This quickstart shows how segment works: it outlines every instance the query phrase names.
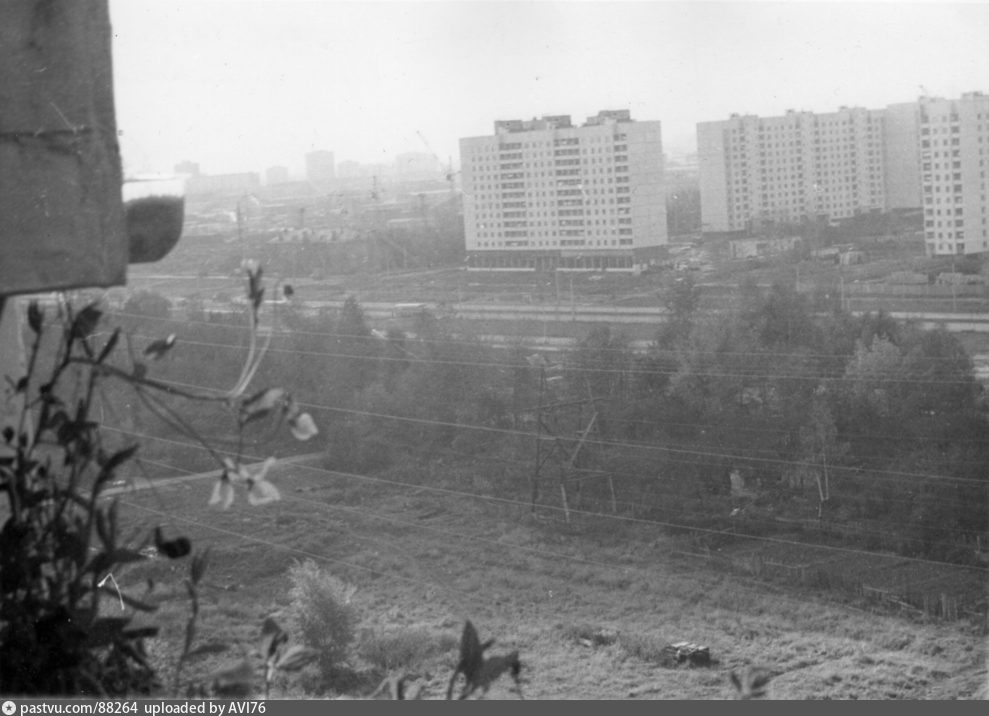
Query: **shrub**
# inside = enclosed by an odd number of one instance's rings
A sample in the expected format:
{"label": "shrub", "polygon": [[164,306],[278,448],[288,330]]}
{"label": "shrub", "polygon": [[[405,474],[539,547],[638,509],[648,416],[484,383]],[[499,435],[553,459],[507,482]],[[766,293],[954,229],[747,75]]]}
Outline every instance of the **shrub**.
{"label": "shrub", "polygon": [[323,570],[312,560],[292,564],[289,570],[289,577],[292,585],[289,594],[291,600],[290,613],[297,634],[301,635],[303,643],[318,652],[317,662],[324,676],[329,674],[346,658],[350,645],[354,641],[358,614],[350,601],[355,589]]}

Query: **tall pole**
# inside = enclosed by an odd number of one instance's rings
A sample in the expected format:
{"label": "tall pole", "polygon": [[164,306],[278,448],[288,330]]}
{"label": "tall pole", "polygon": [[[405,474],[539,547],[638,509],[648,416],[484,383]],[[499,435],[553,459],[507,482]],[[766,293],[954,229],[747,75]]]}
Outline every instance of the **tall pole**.
{"label": "tall pole", "polygon": [[951,278],[952,296],[952,307],[954,312],[958,311],[957,310],[956,297],[956,288],[955,261],[955,256],[956,255],[952,254],[952,274]]}
{"label": "tall pole", "polygon": [[570,284],[571,313],[572,322],[576,320],[575,315],[575,301],[573,281],[573,273],[571,272],[569,276]]}

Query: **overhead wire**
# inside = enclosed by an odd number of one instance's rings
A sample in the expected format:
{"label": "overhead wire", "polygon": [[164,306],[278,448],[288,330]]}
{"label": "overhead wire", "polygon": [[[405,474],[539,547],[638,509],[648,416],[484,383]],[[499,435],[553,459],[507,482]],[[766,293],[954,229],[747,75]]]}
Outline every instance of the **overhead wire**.
{"label": "overhead wire", "polygon": [[[476,425],[418,417],[392,415],[354,408],[346,408],[299,401],[299,405],[311,409],[386,420],[393,420],[417,424],[474,430],[487,433],[521,437],[533,437],[533,433],[515,429],[481,425]],[[795,465],[800,463],[777,458],[752,457],[743,454],[673,448],[662,445],[646,444],[588,438],[585,443],[604,447],[621,448],[636,448],[676,454],[711,457],[748,463],[757,463],[771,465]],[[986,481],[979,479],[896,470],[870,470],[871,475],[879,478],[886,477],[900,478],[909,477],[921,479],[938,480],[968,484],[984,485]],[[206,391],[219,390],[180,381],[167,381],[163,380],[159,382]]]}
{"label": "overhead wire", "polygon": [[[735,357],[773,358],[828,360],[853,357],[855,353],[816,353],[808,351],[788,352],[768,350],[762,351],[738,351],[726,350],[710,351],[712,354]],[[205,321],[196,319],[155,316],[115,311],[111,315],[139,319],[145,322],[168,322],[245,331],[249,329],[247,325],[222,321]],[[281,328],[271,327],[272,333],[290,336],[298,335],[323,337],[333,339],[379,341],[382,339],[373,335],[345,333],[337,331],[315,331],[298,328]],[[427,345],[439,345],[466,346],[477,345],[478,339],[471,339],[469,333],[466,339],[462,337],[439,338],[416,336],[415,341]],[[676,348],[661,348],[655,345],[647,355],[654,355],[675,357],[682,352]],[[598,353],[615,353],[624,355],[629,353],[629,347],[594,346],[593,350]],[[956,362],[958,358],[947,356],[931,356],[923,358],[928,361]],[[572,348],[579,348],[582,340],[575,338]],[[517,320],[527,320],[521,314]]]}
{"label": "overhead wire", "polygon": [[[579,482],[583,479],[625,478],[633,479],[642,477],[638,474],[588,469],[584,470],[577,468],[572,471],[578,473],[585,473],[585,478],[571,478],[569,482]],[[202,450],[202,446],[153,435],[139,433],[109,426],[102,426],[109,430],[148,440],[164,442],[179,446]],[[924,497],[926,503],[956,506],[957,502],[938,498]],[[906,504],[912,504],[911,499],[885,495],[882,501]],[[842,499],[852,502],[868,503],[872,499],[867,496],[852,497],[843,494]],[[982,530],[971,530],[963,528],[951,528],[946,531],[962,534],[982,534]],[[721,513],[707,512],[693,512],[692,516],[711,518],[724,517]],[[421,444],[415,446],[404,444],[406,448],[424,450],[425,446]],[[628,503],[616,500],[616,503],[627,504],[642,508],[642,502]],[[495,460],[501,463],[518,465],[523,464],[517,461]],[[232,456],[238,456],[237,452],[233,450],[218,450]],[[926,541],[919,538],[905,537],[906,541]],[[875,531],[876,535],[884,535],[889,533],[882,531]],[[674,461],[683,464],[697,465],[683,461]],[[473,459],[480,459],[475,455],[468,455]],[[391,444],[402,443],[393,439]],[[768,520],[766,524],[776,524]],[[457,452],[448,449],[444,452]],[[467,452],[460,455],[468,456]],[[867,530],[864,532],[873,533]]]}
{"label": "overhead wire", "polygon": [[[298,469],[354,479],[369,483],[410,488],[442,495],[482,500],[487,502],[527,509],[531,509],[531,504],[524,501],[492,495],[487,495],[422,483],[412,483],[383,477],[330,469],[299,463],[295,465]],[[892,559],[989,573],[989,569],[924,558],[879,553],[860,549],[817,544],[760,535],[742,535],[747,539],[771,543],[852,554],[887,557]],[[577,508],[540,504],[541,509],[629,523],[664,527],[710,535],[725,535],[726,530],[716,529],[659,520],[650,520],[631,516],[589,511]],[[188,447],[203,449],[194,443],[180,443]],[[257,456],[243,456],[256,461],[262,460]],[[154,439],[151,435],[137,435],[138,437]]]}
{"label": "overhead wire", "polygon": [[[566,364],[560,367],[563,372],[619,375],[623,377],[654,376],[670,377],[680,375],[690,378],[788,380],[824,383],[934,385],[951,385],[968,386],[975,385],[974,378],[950,379],[925,379],[887,376],[877,377],[866,375],[789,374],[765,372],[690,371],[682,375],[680,369],[662,370],[631,368],[598,367]],[[415,363],[420,364],[508,370],[529,369],[526,363],[441,358],[418,355],[406,349],[403,356],[354,354],[273,347],[269,347],[267,353],[313,356],[349,360],[371,360],[404,364]],[[184,339],[182,344],[241,351],[241,345]],[[156,340],[154,336],[139,334],[136,336],[149,340]]]}

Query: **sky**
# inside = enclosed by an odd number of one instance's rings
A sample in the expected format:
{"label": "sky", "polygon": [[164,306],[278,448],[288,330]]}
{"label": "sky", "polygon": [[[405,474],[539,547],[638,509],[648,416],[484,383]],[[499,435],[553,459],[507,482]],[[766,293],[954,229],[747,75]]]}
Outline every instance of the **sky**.
{"label": "sky", "polygon": [[494,121],[566,113],[579,123],[603,109],[629,109],[634,120],[661,120],[664,147],[671,156],[696,150],[696,122],[725,119],[732,113],[774,116],[790,109],[829,112],[842,105],[874,108],[915,100],[922,93],[951,98],[968,91],[989,91],[989,2],[676,2],[419,0],[342,2],[334,0],[110,0],[117,121],[126,172],[169,172],[181,160],[195,161],[206,174],[264,170],[275,165],[287,166],[294,178],[302,178],[304,153],[318,149],[334,151],[336,162],[393,163],[396,153],[424,151],[458,167],[459,138],[492,134]]}

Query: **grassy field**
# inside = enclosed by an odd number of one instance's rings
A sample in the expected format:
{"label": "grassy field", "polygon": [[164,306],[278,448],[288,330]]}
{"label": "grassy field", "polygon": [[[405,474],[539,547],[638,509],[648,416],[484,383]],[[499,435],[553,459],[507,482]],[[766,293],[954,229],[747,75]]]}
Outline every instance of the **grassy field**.
{"label": "grassy field", "polygon": [[[774,697],[790,699],[963,699],[987,696],[987,640],[981,626],[913,620],[828,601],[817,595],[707,569],[674,554],[677,542],[650,526],[607,519],[569,527],[551,514],[538,519],[517,503],[476,497],[494,492],[467,471],[440,490],[400,482],[438,483],[415,467],[378,478],[342,475],[303,465],[285,465],[269,479],[281,489],[282,501],[252,508],[240,497],[225,513],[206,506],[213,482],[194,479],[121,494],[121,511],[132,528],[161,522],[169,533],[188,534],[196,548],[212,547],[212,559],[203,591],[199,642],[223,642],[227,650],[190,662],[186,673],[202,674],[242,657],[255,645],[264,616],[284,617],[290,586],[286,571],[294,560],[311,559],[358,589],[353,599],[362,619],[352,658],[333,683],[320,683],[308,672],[276,686],[273,697],[303,698],[368,693],[385,674],[365,657],[384,643],[413,645],[393,658],[418,676],[429,698],[442,697],[457,657],[457,641],[465,618],[472,619],[483,639],[497,638],[492,654],[518,649],[523,663],[524,695],[530,699],[718,699],[732,696],[726,675],[734,667],[755,663],[775,671]],[[163,627],[150,652],[167,678],[179,648],[189,609],[181,581],[186,565],[155,559],[118,576],[118,581],[140,593],[148,576],[158,583],[151,595],[162,607],[151,619]],[[716,663],[709,667],[672,666],[662,647],[682,640],[707,645]],[[495,700],[516,698],[505,678],[488,695]]]}

